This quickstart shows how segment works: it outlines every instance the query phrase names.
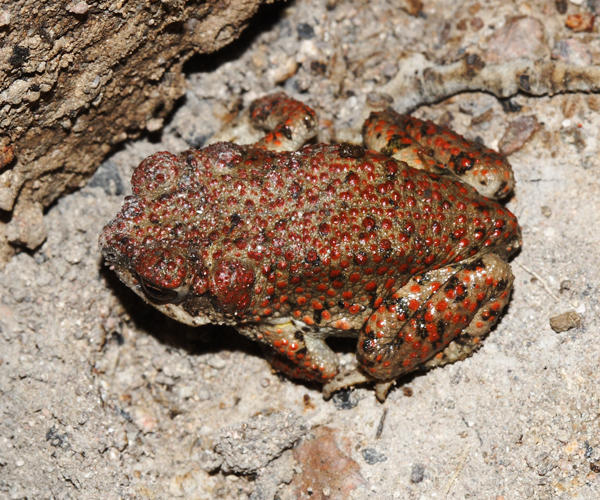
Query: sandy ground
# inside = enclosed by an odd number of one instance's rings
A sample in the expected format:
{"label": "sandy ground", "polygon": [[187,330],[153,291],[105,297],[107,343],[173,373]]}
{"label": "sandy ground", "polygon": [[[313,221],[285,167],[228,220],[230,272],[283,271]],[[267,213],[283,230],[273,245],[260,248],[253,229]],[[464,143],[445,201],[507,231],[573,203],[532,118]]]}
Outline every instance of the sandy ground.
{"label": "sandy ground", "polygon": [[[406,53],[421,53],[443,65],[468,51],[485,51],[491,35],[518,15],[543,22],[543,31],[522,42],[526,55],[551,54],[581,65],[600,63],[597,35],[569,30],[564,24],[569,14],[590,12],[597,2],[484,2],[428,2],[418,17],[398,8],[396,2],[312,2],[265,7],[241,41],[215,56],[196,59],[189,64],[189,92],[162,135],[131,143],[105,161],[87,187],[62,199],[47,212],[48,239],[36,253],[19,253],[0,273],[0,498],[8,498],[396,498],[600,498],[599,328],[600,192],[600,96],[575,93],[550,97],[518,96],[503,102],[486,92],[465,93],[416,110],[416,114],[445,123],[466,136],[496,147],[519,126],[536,132],[516,140],[518,149],[509,156],[517,177],[517,192],[508,205],[522,224],[524,247],[512,264],[516,279],[511,306],[479,351],[469,359],[403,380],[381,405],[367,387],[344,392],[325,402],[317,388],[285,379],[272,372],[259,350],[232,330],[212,327],[193,330],[161,316],[124,288],[101,262],[96,243],[101,226],[115,214],[129,188],[129,175],[138,162],[152,152],[199,147],[255,97],[281,87],[314,107],[321,116],[321,139],[355,139],[370,105],[390,99],[383,92]],[[549,319],[568,310],[577,313],[581,324],[559,334],[550,328]]]}

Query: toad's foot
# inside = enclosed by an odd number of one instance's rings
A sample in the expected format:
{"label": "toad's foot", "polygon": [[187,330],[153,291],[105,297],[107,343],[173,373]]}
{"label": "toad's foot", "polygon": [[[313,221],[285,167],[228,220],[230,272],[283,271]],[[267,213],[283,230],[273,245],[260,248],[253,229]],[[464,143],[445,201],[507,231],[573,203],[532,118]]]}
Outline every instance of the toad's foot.
{"label": "toad's foot", "polygon": [[266,348],[266,357],[274,369],[292,378],[325,383],[337,375],[338,371],[338,360],[337,356],[326,343],[318,331],[303,331],[303,326],[291,320],[284,320],[278,323],[257,325],[253,334]]}
{"label": "toad's foot", "polygon": [[254,145],[258,147],[274,151],[294,151],[316,135],[317,131],[316,126],[317,122],[315,111],[303,103],[291,98],[284,93],[276,93],[258,99],[252,102],[250,109],[250,118],[255,127],[268,131],[266,135]]}
{"label": "toad's foot", "polygon": [[[335,392],[348,388],[367,383],[372,383],[373,379],[367,376],[356,368],[352,369],[352,370],[339,374],[332,380],[326,383],[322,389],[324,399],[326,400],[330,399]],[[377,400],[383,402],[386,400],[388,393],[396,381],[389,381],[381,382],[375,382],[375,391]]]}

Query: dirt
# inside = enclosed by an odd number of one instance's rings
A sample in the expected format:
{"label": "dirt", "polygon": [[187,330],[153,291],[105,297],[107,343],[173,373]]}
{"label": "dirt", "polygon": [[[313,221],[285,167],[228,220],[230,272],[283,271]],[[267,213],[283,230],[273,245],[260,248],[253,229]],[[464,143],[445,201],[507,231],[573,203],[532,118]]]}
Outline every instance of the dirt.
{"label": "dirt", "polygon": [[[467,54],[475,54],[492,75],[486,53],[502,58],[502,47],[489,48],[490,40],[528,60],[530,69],[565,63],[586,72],[599,70],[600,44],[596,32],[574,31],[565,25],[568,15],[594,13],[595,2],[556,2],[425,2],[422,8],[400,10],[391,2],[324,2],[314,1],[266,6],[240,41],[211,57],[201,56],[188,63],[188,94],[163,131],[126,145],[103,163],[87,186],[57,201],[46,213],[48,238],[38,251],[18,253],[0,273],[0,497],[13,498],[399,498],[598,498],[600,494],[600,439],[598,409],[600,238],[597,234],[600,209],[600,96],[582,91],[548,96],[530,73],[530,93],[521,85],[510,98],[500,99],[476,76],[454,96],[393,95],[411,63],[424,59],[442,75]],[[321,140],[356,140],[363,120],[371,109],[389,104],[402,112],[422,100],[414,112],[495,148],[506,136],[518,187],[508,206],[517,215],[523,230],[523,251],[513,260],[514,292],[508,310],[479,351],[466,360],[402,380],[381,405],[370,388],[358,388],[324,401],[317,387],[295,382],[273,373],[257,348],[232,330],[214,327],[188,328],[161,316],[123,287],[101,262],[96,241],[103,224],[115,214],[129,189],[129,176],[139,161],[152,152],[200,147],[255,97],[282,89],[312,105],[319,112]],[[503,35],[532,25],[544,25],[528,52]],[[551,329],[549,319],[566,311],[575,311],[581,321],[560,334]],[[310,450],[327,450],[328,463],[320,467]],[[352,472],[341,478],[340,465]]]}

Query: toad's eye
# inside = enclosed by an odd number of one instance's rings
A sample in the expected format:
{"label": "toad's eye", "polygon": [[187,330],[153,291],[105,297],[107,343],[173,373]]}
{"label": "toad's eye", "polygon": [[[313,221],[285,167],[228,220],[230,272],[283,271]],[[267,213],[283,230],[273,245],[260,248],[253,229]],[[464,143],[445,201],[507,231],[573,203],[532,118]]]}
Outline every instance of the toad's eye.
{"label": "toad's eye", "polygon": [[145,278],[138,277],[143,291],[147,298],[154,303],[158,304],[175,303],[181,301],[178,291],[174,289],[167,289],[159,287],[149,282]]}

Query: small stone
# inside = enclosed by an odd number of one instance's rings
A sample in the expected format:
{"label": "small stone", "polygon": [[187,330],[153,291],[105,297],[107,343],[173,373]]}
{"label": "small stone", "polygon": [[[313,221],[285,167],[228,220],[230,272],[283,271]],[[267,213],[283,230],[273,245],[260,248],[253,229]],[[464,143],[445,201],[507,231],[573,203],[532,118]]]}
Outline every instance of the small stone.
{"label": "small stone", "polygon": [[554,46],[552,52],[552,58],[558,60],[578,66],[587,66],[593,63],[592,55],[587,44],[578,39],[572,38],[557,41]]}
{"label": "small stone", "polygon": [[372,465],[376,463],[383,462],[387,460],[387,456],[379,452],[373,448],[364,448],[361,452],[365,461],[369,464]]}
{"label": "small stone", "polygon": [[414,484],[422,482],[424,478],[424,473],[425,469],[424,465],[420,464],[413,464],[411,471],[410,478],[411,483],[415,483]]}
{"label": "small stone", "polygon": [[588,12],[584,12],[582,13],[572,14],[567,17],[565,24],[568,28],[575,32],[592,32],[594,27],[594,23],[595,17],[592,13]]}
{"label": "small stone", "polygon": [[580,314],[575,311],[568,311],[555,316],[549,319],[550,326],[555,332],[559,333],[575,328],[580,327],[582,323],[582,318]]}
{"label": "small stone", "polygon": [[84,1],[74,1],[70,3],[69,3],[66,8],[68,12],[79,15],[83,15],[87,13],[90,8],[90,6]]}
{"label": "small stone", "polygon": [[536,60],[547,55],[548,48],[545,39],[544,25],[539,19],[527,16],[518,16],[508,19],[505,25],[494,32],[488,40],[488,50],[486,56],[487,61],[496,63],[512,61],[517,58],[524,57],[528,58],[532,60]]}
{"label": "small stone", "polygon": [[227,364],[227,362],[217,355],[213,355],[215,356],[210,356],[207,361],[207,364],[211,367],[215,369],[220,370],[224,368]]}
{"label": "small stone", "polygon": [[473,17],[470,21],[470,25],[473,30],[474,31],[478,31],[484,27],[484,23],[483,21],[480,17],[476,16],[477,17]]}
{"label": "small stone", "polygon": [[355,391],[351,389],[344,389],[337,392],[333,395],[332,400],[335,406],[339,410],[344,410],[353,408],[358,405],[359,400]]}
{"label": "small stone", "polygon": [[[335,431],[327,427],[317,427],[314,431],[314,438],[306,440],[293,450],[294,458],[302,470],[302,474],[296,474],[290,484],[291,490],[295,492],[294,498],[310,498],[309,487],[313,492],[312,498],[361,498],[365,496],[351,494],[365,481],[361,474],[359,464],[351,458],[350,448],[350,440],[337,437]],[[327,490],[332,491],[332,496],[323,497],[323,492]]]}
{"label": "small stone", "polygon": [[555,0],[555,6],[557,11],[561,14],[565,14],[567,10],[568,5],[566,0]]}
{"label": "small stone", "polygon": [[221,468],[224,472],[231,472],[245,474],[252,474],[282,454],[284,450],[292,447],[308,430],[305,420],[292,412],[273,412],[269,414],[258,414],[244,422],[224,428],[221,432],[214,447],[214,451],[222,457],[223,461]]}
{"label": "small stone", "polygon": [[488,109],[482,113],[477,115],[472,118],[471,123],[472,126],[480,126],[489,122],[493,116],[494,112],[492,108]]}
{"label": "small stone", "polygon": [[158,131],[163,128],[164,120],[161,118],[152,118],[146,122],[146,129],[150,132],[154,132]]}
{"label": "small stone", "polygon": [[133,408],[132,413],[133,420],[134,422],[142,432],[147,433],[155,431],[158,425],[158,421],[156,417],[149,408],[140,405]]}
{"label": "small stone", "polygon": [[499,151],[504,154],[508,155],[522,148],[523,146],[541,126],[534,115],[527,115],[510,122],[503,136],[499,142]]}
{"label": "small stone", "polygon": [[552,215],[552,211],[551,208],[545,205],[540,208],[541,212],[544,217],[548,218]]}
{"label": "small stone", "polygon": [[569,280],[562,280],[560,284],[559,293],[563,293],[572,289],[572,282]]}
{"label": "small stone", "polygon": [[306,23],[300,23],[297,27],[298,38],[301,39],[309,39],[313,38],[315,34],[313,28],[310,24]]}
{"label": "small stone", "polygon": [[0,27],[4,27],[10,25],[10,22],[11,18],[10,13],[5,10],[0,10]]}
{"label": "small stone", "polygon": [[13,243],[24,246],[29,249],[33,250],[40,246],[45,240],[47,236],[47,230],[44,221],[42,204],[35,202],[23,202],[17,204],[11,220],[6,229],[6,235],[8,240]]}
{"label": "small stone", "polygon": [[116,196],[120,196],[124,194],[125,190],[116,164],[110,160],[103,162],[90,180],[88,184],[91,187],[101,187],[107,195]]}
{"label": "small stone", "polygon": [[368,93],[366,100],[368,106],[374,109],[381,110],[385,109],[393,104],[393,98],[389,94],[378,92],[373,91],[373,92]]}
{"label": "small stone", "polygon": [[418,16],[422,12],[423,8],[423,2],[420,0],[402,0],[399,5],[401,9],[408,13],[409,15],[414,16]]}
{"label": "small stone", "polygon": [[268,72],[267,77],[274,85],[283,83],[291,77],[297,72],[298,68],[298,63],[295,59],[290,57],[282,61],[276,63]]}

